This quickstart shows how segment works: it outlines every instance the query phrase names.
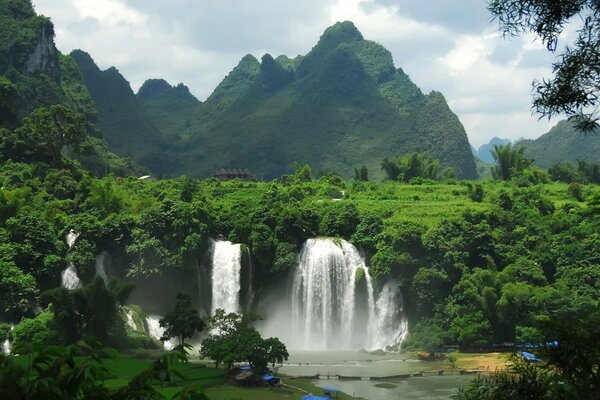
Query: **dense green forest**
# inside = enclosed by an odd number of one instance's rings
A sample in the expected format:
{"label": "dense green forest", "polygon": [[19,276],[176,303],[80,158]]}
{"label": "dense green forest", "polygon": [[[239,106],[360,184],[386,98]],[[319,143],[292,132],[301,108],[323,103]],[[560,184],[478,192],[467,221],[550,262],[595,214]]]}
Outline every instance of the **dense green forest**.
{"label": "dense green forest", "polygon": [[[64,157],[54,161],[4,162],[0,171],[0,218],[2,241],[2,320],[15,323],[35,316],[42,292],[60,286],[60,273],[72,261],[85,283],[93,281],[95,257],[103,250],[111,254],[110,276],[137,285],[140,292],[161,282],[161,293],[148,300],[131,294],[132,301],[162,312],[169,309],[177,291],[187,291],[198,302],[196,273],[209,239],[221,237],[250,247],[256,270],[255,280],[261,293],[284,279],[295,264],[300,246],[310,237],[325,236],[345,238],[359,247],[365,255],[376,283],[395,277],[402,290],[406,311],[413,331],[441,330],[443,337],[465,349],[485,347],[493,343],[529,340],[537,316],[597,301],[600,294],[598,264],[600,257],[600,237],[598,233],[600,192],[595,184],[533,183],[527,171],[508,181],[472,182],[448,180],[442,182],[416,177],[410,183],[392,182],[346,181],[333,174],[313,177],[308,166],[298,167],[296,173],[271,182],[196,180],[185,177],[174,180],[146,180],[112,177],[96,179],[72,160]],[[81,233],[71,252],[63,237],[72,229]],[[35,317],[40,325],[49,322],[47,312]],[[48,334],[49,339],[63,341],[68,338]]]}

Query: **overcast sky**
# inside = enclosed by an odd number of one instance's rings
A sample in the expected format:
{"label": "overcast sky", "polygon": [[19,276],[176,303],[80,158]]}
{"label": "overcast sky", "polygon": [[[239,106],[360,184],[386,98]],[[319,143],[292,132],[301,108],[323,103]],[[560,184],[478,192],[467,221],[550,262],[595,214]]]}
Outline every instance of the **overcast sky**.
{"label": "overcast sky", "polygon": [[258,58],[265,54],[294,56],[307,53],[316,43],[324,30],[337,21],[352,20],[366,39],[378,42],[391,51],[396,66],[401,67],[424,92],[435,90],[441,91],[465,127],[472,144],[477,147],[495,136],[513,139],[523,137],[535,139],[558,121],[539,120],[531,112],[531,80],[550,76],[550,66],[555,56],[547,52],[542,43],[531,37],[504,40],[497,32],[497,26],[486,9],[486,0],[248,0],[33,0],[37,12],[52,18],[55,25],[57,47],[65,54],[77,48],[88,51],[102,70],[115,65],[136,90],[148,78],[164,78],[173,85],[183,81],[200,100],[204,100],[244,55],[250,53]]}

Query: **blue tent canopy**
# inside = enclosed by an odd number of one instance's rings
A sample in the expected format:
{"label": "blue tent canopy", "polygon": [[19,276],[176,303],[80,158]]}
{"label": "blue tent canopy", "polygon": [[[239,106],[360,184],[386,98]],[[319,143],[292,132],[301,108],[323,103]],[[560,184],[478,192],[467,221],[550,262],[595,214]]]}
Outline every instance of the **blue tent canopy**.
{"label": "blue tent canopy", "polygon": [[329,398],[327,397],[312,395],[306,395],[302,397],[301,400],[329,400]]}
{"label": "blue tent canopy", "polygon": [[331,387],[325,386],[320,386],[320,388],[326,391],[331,392],[340,392],[342,391],[338,388]]}
{"label": "blue tent canopy", "polygon": [[239,367],[240,369],[245,371],[250,370],[252,370],[252,367],[249,365],[243,365]]}
{"label": "blue tent canopy", "polygon": [[522,355],[525,360],[533,362],[538,362],[542,360],[536,356],[535,355],[535,354],[528,352],[520,352],[521,356]]}
{"label": "blue tent canopy", "polygon": [[275,379],[278,380],[279,378],[275,376],[267,374],[265,375],[263,375],[262,378],[264,380],[271,380]]}

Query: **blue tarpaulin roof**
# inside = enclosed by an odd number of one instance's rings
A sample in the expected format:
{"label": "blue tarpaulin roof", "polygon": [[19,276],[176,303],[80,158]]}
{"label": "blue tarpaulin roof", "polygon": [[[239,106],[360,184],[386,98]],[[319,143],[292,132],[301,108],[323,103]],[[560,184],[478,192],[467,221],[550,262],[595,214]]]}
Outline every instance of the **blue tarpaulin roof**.
{"label": "blue tarpaulin roof", "polygon": [[541,361],[535,354],[528,352],[520,352],[521,355],[528,361],[536,362]]}
{"label": "blue tarpaulin roof", "polygon": [[250,370],[253,368],[249,365],[243,365],[239,367],[241,368],[239,369],[244,370]]}
{"label": "blue tarpaulin roof", "polygon": [[307,396],[303,396],[301,400],[331,400],[327,397],[312,395],[305,395]]}
{"label": "blue tarpaulin roof", "polygon": [[326,391],[333,392],[341,392],[341,389],[333,387],[324,386],[320,386],[320,388]]}
{"label": "blue tarpaulin roof", "polygon": [[262,376],[262,379],[266,380],[279,379],[278,377],[271,375],[270,375],[267,374]]}

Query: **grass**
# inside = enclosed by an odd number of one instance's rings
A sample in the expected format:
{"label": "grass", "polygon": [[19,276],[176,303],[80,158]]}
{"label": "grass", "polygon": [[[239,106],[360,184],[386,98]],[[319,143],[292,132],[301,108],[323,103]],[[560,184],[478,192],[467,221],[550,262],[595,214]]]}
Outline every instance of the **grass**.
{"label": "grass", "polygon": [[[304,394],[303,390],[310,393],[317,394],[324,392],[309,380],[284,378],[284,383],[302,390],[286,386],[279,388],[242,388],[225,383],[226,372],[223,368],[216,369],[200,363],[184,363],[177,367],[186,378],[182,381],[178,382],[178,386],[174,387],[157,388],[166,398],[170,398],[183,388],[192,386],[201,388],[210,400],[273,400],[298,399]],[[116,359],[107,359],[103,360],[104,365],[112,372],[112,376],[104,381],[105,388],[117,388],[125,386],[131,379],[152,365],[153,361],[120,357]],[[27,356],[15,356],[14,360],[21,366],[26,367],[28,360]],[[352,398],[340,392],[339,399],[349,399]]]}

